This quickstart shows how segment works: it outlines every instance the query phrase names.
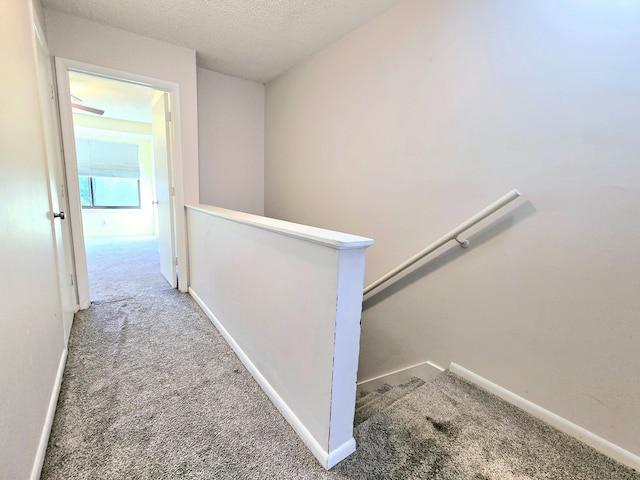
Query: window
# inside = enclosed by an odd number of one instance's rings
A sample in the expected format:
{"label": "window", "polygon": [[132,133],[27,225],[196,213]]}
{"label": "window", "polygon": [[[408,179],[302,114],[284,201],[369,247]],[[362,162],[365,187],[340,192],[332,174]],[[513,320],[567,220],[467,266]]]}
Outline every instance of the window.
{"label": "window", "polygon": [[86,177],[80,176],[79,179],[81,206],[84,208],[93,206],[92,198],[91,193],[91,177]]}
{"label": "window", "polygon": [[140,208],[140,172],[137,145],[120,142],[111,142],[77,138],[76,143],[81,203],[82,208]]}
{"label": "window", "polygon": [[105,177],[79,177],[80,183],[80,190],[81,204],[82,208],[140,208],[140,179]]}

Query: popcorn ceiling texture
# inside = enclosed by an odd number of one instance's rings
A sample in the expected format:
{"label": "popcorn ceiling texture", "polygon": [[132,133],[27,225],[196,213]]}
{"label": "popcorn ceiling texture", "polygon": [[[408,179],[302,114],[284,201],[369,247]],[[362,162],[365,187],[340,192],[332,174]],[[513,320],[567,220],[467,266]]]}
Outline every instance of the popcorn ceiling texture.
{"label": "popcorn ceiling texture", "polygon": [[225,74],[265,83],[397,4],[400,0],[285,0],[258,1],[168,0],[43,0],[44,6],[152,38],[195,50],[199,66]]}

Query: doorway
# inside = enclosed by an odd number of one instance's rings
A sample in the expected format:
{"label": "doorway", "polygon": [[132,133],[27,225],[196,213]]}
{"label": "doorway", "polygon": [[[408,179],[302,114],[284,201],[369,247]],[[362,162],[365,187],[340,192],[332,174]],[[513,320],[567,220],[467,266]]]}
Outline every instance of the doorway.
{"label": "doorway", "polygon": [[[81,68],[57,60],[61,119],[69,189],[70,219],[80,237],[74,242],[81,247],[74,250],[78,268],[78,293],[81,308],[87,308],[93,300],[106,300],[105,296],[125,296],[129,279],[137,273],[151,274],[147,279],[156,289],[159,277],[167,288],[177,286],[175,215],[172,153],[173,125],[171,118],[171,92],[148,81],[142,82],[94,71],[90,66]],[[133,258],[148,260],[134,266]],[[91,272],[92,267],[98,268],[98,272]],[[141,272],[150,269],[154,272]]]}

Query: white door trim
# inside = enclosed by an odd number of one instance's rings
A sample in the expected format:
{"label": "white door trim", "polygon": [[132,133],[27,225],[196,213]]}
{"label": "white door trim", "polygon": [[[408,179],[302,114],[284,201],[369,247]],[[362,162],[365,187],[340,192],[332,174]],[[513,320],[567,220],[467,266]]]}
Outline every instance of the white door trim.
{"label": "white door trim", "polygon": [[85,309],[90,306],[89,285],[78,177],[72,114],[70,102],[64,100],[70,98],[69,71],[76,71],[139,84],[170,92],[171,110],[173,114],[173,140],[171,144],[172,166],[171,176],[175,190],[175,223],[173,227],[177,233],[175,245],[179,264],[179,275],[178,284],[181,291],[188,289],[187,274],[186,226],[184,210],[184,195],[182,177],[182,144],[181,140],[179,87],[177,83],[59,57],[55,57],[58,94],[66,172],[67,174],[69,202],[69,214],[72,228],[79,303],[80,309]]}

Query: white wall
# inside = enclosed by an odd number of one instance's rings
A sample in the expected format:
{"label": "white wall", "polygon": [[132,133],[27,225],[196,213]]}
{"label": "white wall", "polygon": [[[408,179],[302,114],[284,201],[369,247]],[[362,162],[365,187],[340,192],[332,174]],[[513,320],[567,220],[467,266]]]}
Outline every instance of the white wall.
{"label": "white wall", "polygon": [[[86,20],[61,12],[45,9],[48,41],[52,54],[61,57],[147,77],[177,83],[180,96],[179,115],[181,126],[181,138],[175,138],[182,158],[176,158],[176,218],[179,246],[178,255],[181,259],[180,264],[186,266],[186,228],[184,214],[184,204],[199,202],[198,153],[197,83],[195,51],[172,45]],[[180,268],[180,289],[186,288],[186,268]]]}
{"label": "white wall", "polygon": [[360,379],[364,379],[425,360],[447,367],[451,360],[638,455],[640,451],[640,321],[640,256],[636,250],[640,242],[640,101],[640,4],[631,1],[583,2],[408,0],[266,85],[265,210],[268,216],[366,235],[377,240],[367,259],[367,284],[514,187],[520,188],[526,197],[471,232],[471,249],[462,250],[454,244],[421,268],[364,304]]}
{"label": "white wall", "polygon": [[203,203],[261,215],[264,211],[264,85],[203,69],[198,67],[198,110],[200,174],[200,202]]}
{"label": "white wall", "polygon": [[0,318],[0,477],[25,479],[38,470],[38,449],[46,422],[49,404],[56,385],[56,374],[64,358],[65,350],[50,212],[44,142],[43,119],[39,103],[33,35],[33,20],[29,11],[29,2],[1,0],[0,31],[2,58],[0,70],[0,167],[2,178],[0,182],[0,216],[4,225],[0,230],[0,266],[4,279],[0,294],[2,309]]}
{"label": "white wall", "polygon": [[190,258],[192,262],[190,291],[285,418],[293,427],[325,468],[330,468],[355,450],[353,426],[365,256],[365,250],[372,242],[368,239],[209,206],[189,206],[187,212]]}

